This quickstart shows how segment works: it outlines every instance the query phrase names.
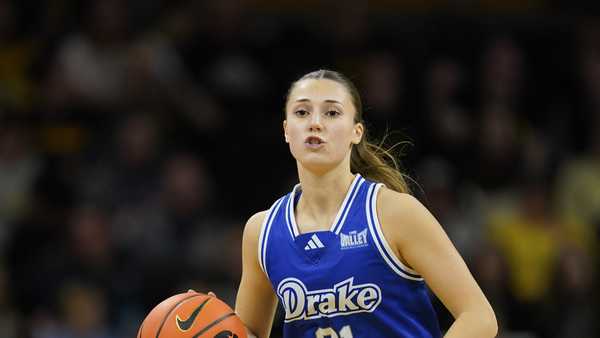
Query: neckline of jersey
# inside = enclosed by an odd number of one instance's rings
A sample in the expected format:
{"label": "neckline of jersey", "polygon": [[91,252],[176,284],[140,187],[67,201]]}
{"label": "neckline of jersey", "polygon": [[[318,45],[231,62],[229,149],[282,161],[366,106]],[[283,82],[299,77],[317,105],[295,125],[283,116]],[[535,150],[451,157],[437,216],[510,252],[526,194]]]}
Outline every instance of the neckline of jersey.
{"label": "neckline of jersey", "polygon": [[360,187],[365,181],[360,174],[357,173],[347,191],[345,196],[331,225],[328,230],[319,230],[300,233],[299,228],[296,223],[295,210],[295,205],[301,194],[301,188],[300,184],[296,184],[293,189],[288,198],[287,204],[286,221],[293,239],[297,238],[300,234],[304,234],[320,232],[333,232],[337,235],[341,231],[347,215]]}

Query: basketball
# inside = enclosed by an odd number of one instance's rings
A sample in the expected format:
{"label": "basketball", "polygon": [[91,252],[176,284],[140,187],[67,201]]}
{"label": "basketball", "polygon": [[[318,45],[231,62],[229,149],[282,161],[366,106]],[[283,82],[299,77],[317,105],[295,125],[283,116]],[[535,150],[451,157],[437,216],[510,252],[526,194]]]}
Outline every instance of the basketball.
{"label": "basketball", "polygon": [[237,338],[247,338],[245,327],[239,318],[227,304],[215,297],[200,293],[188,292],[175,295],[163,301],[151,310],[142,323],[138,331],[137,338]]}

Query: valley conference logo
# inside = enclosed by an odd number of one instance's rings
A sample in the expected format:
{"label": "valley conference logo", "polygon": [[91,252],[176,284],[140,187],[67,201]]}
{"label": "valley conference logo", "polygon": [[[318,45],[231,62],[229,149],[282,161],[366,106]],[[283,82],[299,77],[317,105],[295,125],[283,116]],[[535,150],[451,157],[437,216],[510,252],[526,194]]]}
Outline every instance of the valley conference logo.
{"label": "valley conference logo", "polygon": [[342,250],[361,247],[368,246],[367,239],[367,229],[363,229],[365,230],[359,232],[355,231],[350,231],[348,234],[340,233],[340,244]]}
{"label": "valley conference logo", "polygon": [[382,300],[380,288],[376,285],[371,283],[358,285],[353,285],[354,278],[352,277],[334,285],[333,289],[328,289],[308,291],[303,282],[295,278],[288,278],[281,281],[278,286],[277,293],[281,301],[285,311],[285,322],[290,322],[298,320],[316,319],[322,317],[332,317],[342,315],[347,315],[360,312],[371,312],[375,310]]}

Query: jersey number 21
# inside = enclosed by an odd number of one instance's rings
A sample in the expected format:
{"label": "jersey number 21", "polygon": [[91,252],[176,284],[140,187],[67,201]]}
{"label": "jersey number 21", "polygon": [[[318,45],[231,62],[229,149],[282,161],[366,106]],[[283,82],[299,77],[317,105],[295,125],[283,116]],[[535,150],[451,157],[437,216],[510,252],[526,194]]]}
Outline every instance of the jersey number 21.
{"label": "jersey number 21", "polygon": [[353,338],[353,337],[350,326],[346,325],[339,331],[339,335],[333,328],[330,327],[326,328],[319,328],[315,333],[315,337],[318,338]]}

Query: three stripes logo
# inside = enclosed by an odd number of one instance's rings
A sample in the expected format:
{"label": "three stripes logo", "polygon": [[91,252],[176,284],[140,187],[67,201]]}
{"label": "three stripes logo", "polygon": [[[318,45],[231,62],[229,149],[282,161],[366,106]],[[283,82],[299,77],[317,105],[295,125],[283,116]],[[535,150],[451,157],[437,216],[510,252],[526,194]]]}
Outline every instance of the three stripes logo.
{"label": "three stripes logo", "polygon": [[307,244],[304,248],[305,251],[316,249],[324,248],[325,247],[316,234],[313,234],[309,240]]}

